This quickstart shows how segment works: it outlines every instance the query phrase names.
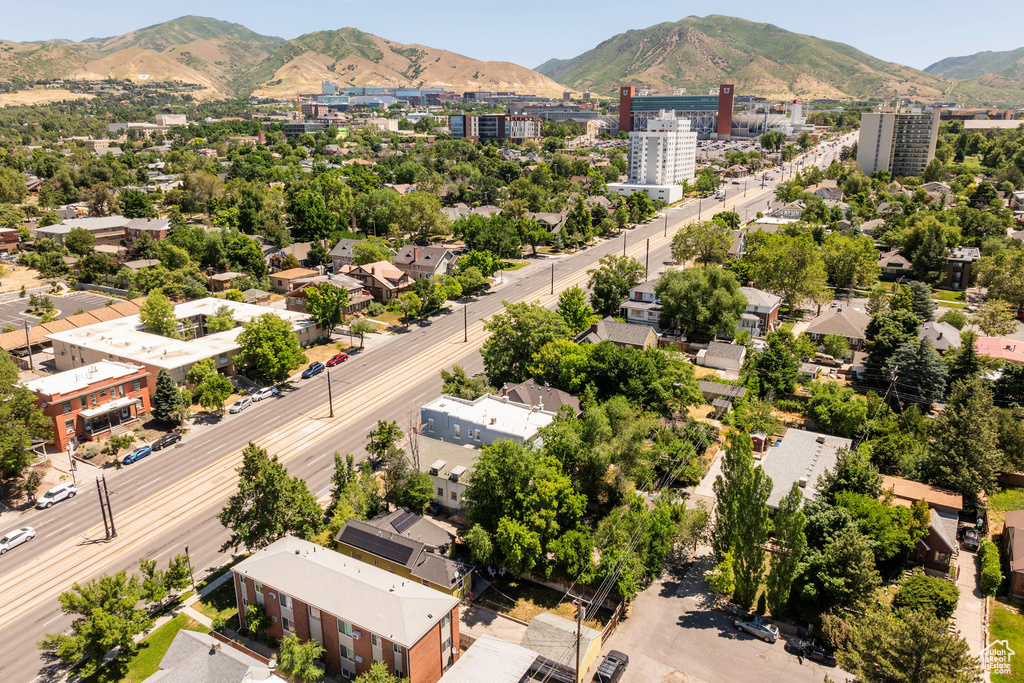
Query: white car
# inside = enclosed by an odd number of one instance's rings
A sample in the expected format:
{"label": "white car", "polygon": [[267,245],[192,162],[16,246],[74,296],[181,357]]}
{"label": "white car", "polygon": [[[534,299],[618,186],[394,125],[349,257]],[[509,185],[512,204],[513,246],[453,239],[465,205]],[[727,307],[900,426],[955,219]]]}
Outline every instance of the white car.
{"label": "white car", "polygon": [[45,493],[37,500],[36,507],[40,509],[50,508],[55,503],[66,499],[73,498],[77,492],[77,488],[75,484],[71,482],[64,482],[52,488]]}
{"label": "white car", "polygon": [[26,526],[5,534],[0,540],[0,555],[4,554],[9,550],[22,544],[34,538],[36,533],[33,527]]}
{"label": "white car", "polygon": [[231,414],[238,413],[247,408],[252,404],[252,399],[249,397],[242,397],[230,406],[229,411]]}
{"label": "white car", "polygon": [[251,395],[251,398],[253,402],[264,400],[262,399],[278,396],[280,393],[279,389],[275,386],[271,386],[260,389]]}

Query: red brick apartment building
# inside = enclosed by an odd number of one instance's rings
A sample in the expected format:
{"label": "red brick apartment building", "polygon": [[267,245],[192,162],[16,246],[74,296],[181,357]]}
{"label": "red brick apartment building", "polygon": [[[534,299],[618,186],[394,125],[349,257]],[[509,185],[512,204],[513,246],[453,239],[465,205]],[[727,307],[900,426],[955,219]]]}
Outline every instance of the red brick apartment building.
{"label": "red brick apartment building", "polygon": [[323,658],[327,669],[348,681],[365,672],[376,662],[384,662],[392,674],[415,683],[436,683],[458,658],[459,630],[459,599],[369,564],[289,535],[259,551],[232,568],[237,603],[242,625],[248,604],[260,604],[270,619],[269,636],[280,639],[294,633],[302,641],[313,639],[324,647]]}
{"label": "red brick apartment building", "polygon": [[25,386],[35,394],[37,402],[53,425],[53,446],[64,451],[72,439],[89,440],[106,435],[118,426],[133,423],[139,420],[139,416],[150,411],[149,373],[144,367],[104,360],[92,364],[30,381]]}

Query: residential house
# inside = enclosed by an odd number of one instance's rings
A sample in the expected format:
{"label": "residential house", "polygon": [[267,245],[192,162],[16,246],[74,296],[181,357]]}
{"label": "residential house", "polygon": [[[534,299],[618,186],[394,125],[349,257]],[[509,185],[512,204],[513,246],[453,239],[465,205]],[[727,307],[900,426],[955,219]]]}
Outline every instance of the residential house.
{"label": "residential house", "polygon": [[306,268],[308,265],[308,255],[313,242],[305,242],[303,243],[294,243],[288,246],[276,250],[270,254],[268,259],[270,267],[280,269],[283,262],[288,256],[293,256],[298,262],[300,268]]}
{"label": "residential house", "polygon": [[162,658],[158,670],[146,679],[152,683],[253,683],[257,681],[265,683],[287,683],[285,679],[276,675],[269,659],[216,632],[206,633],[182,629],[178,631]]}
{"label": "residential house", "polygon": [[869,315],[857,308],[839,304],[832,306],[810,321],[806,331],[811,340],[820,343],[828,334],[834,334],[845,337],[848,341],[852,351],[858,351],[862,349],[865,338],[866,328],[871,319]]}
{"label": "residential house", "polygon": [[456,259],[456,254],[446,247],[439,245],[424,246],[408,245],[399,251],[398,255],[394,257],[393,262],[398,269],[409,275],[415,280],[425,280],[440,275],[450,275]]}
{"label": "residential house", "polygon": [[538,653],[513,643],[502,640],[488,633],[484,633],[474,641],[455,664],[444,674],[439,683],[522,683],[529,680],[529,673],[538,657]]}
{"label": "residential house", "polygon": [[927,534],[916,546],[916,559],[924,565],[925,574],[942,578],[950,577],[955,580],[958,569],[955,560],[958,549],[957,532],[958,528],[958,514],[954,512],[941,511],[933,508],[930,512],[930,521]]}
{"label": "residential house", "polygon": [[976,337],[974,344],[977,354],[988,356],[995,359],[1010,363],[1024,363],[1024,342],[1018,340],[992,337]]}
{"label": "residential house", "polygon": [[258,305],[269,305],[272,294],[269,292],[254,288],[250,288],[243,291],[242,293],[244,302],[249,304]]}
{"label": "residential house", "polygon": [[413,278],[390,263],[385,261],[356,266],[350,265],[341,267],[340,273],[351,277],[361,282],[364,288],[372,297],[377,302],[385,304],[390,300],[399,296],[413,285]]}
{"label": "residential house", "polygon": [[29,381],[25,385],[36,397],[36,403],[40,406],[52,429],[51,445],[59,450],[74,449],[81,440],[88,440],[107,435],[122,426],[138,422],[140,416],[150,411],[149,373],[144,367],[106,360],[99,360],[91,364]]}
{"label": "residential house", "polygon": [[369,524],[390,534],[399,534],[418,541],[430,552],[446,555],[457,537],[421,514],[415,513],[406,508],[399,508],[394,511],[382,513],[367,522]]}
{"label": "residential house", "polygon": [[582,344],[595,344],[606,340],[617,346],[645,349],[656,347],[658,336],[654,329],[650,326],[616,322],[610,316],[600,321],[594,322],[588,329],[577,335],[575,342]]}
{"label": "residential house", "polygon": [[278,640],[294,633],[302,641],[313,640],[324,646],[323,659],[326,670],[349,680],[366,672],[374,662],[384,662],[392,676],[409,679],[411,683],[436,683],[459,657],[459,599],[410,580],[403,580],[396,574],[292,536],[286,536],[231,567],[241,627],[245,626],[246,607],[252,602],[261,606],[270,620],[268,635]]}
{"label": "residential house", "polygon": [[745,387],[733,385],[729,385],[707,381],[698,381],[699,388],[705,400],[712,405],[713,411],[711,415],[712,419],[718,419],[732,408],[733,401],[745,397],[747,391]]}
{"label": "residential house", "polygon": [[880,279],[887,281],[897,281],[901,279],[905,279],[912,278],[914,270],[910,261],[901,253],[900,248],[881,253],[878,263],[881,270]]}
{"label": "residential house", "polygon": [[628,297],[620,306],[620,316],[624,318],[627,323],[649,325],[657,328],[659,321],[662,305],[655,293],[656,280],[649,280],[630,289]]}
{"label": "residential house", "polygon": [[55,225],[36,228],[36,237],[50,237],[64,247],[67,235],[74,229],[78,228],[86,230],[94,236],[98,245],[117,245],[125,239],[125,229],[130,220],[122,216],[107,216],[105,217],[91,217],[66,219]]}
{"label": "residential house", "polygon": [[1011,195],[1009,202],[1009,208],[1019,211],[1024,211],[1024,190],[1016,191]]}
{"label": "residential house", "polygon": [[402,532],[385,530],[369,523],[352,518],[346,521],[334,538],[336,550],[341,554],[459,599],[472,595],[472,571],[473,567],[430,550],[423,542]]}
{"label": "residential house", "polygon": [[965,289],[973,284],[974,279],[973,264],[981,258],[980,248],[974,247],[958,246],[951,250],[943,269],[941,279],[938,286],[955,290]]}
{"label": "residential house", "polygon": [[884,226],[885,222],[884,219],[875,219],[866,221],[859,226],[860,232],[869,236],[873,236],[875,230]]}
{"label": "residential house", "polygon": [[706,349],[700,349],[696,355],[696,364],[702,366],[724,370],[739,371],[742,366],[746,356],[746,347],[740,345],[713,341],[709,343]]}
{"label": "residential house", "polygon": [[1024,510],[1013,510],[1005,512],[1004,519],[1004,530],[1002,536],[1002,548],[1007,560],[1007,565],[1010,571],[1009,580],[1010,593],[1015,596],[1024,598]]}
{"label": "residential house", "polygon": [[[602,644],[602,633],[586,626],[580,626],[578,635],[575,622],[556,615],[550,612],[542,612],[531,620],[519,646],[538,653],[534,667],[545,673],[553,669],[555,673],[550,677],[557,680],[583,683],[587,672],[599,656]],[[579,671],[577,676],[575,669],[575,660],[577,643],[579,647]]]}
{"label": "residential house", "polygon": [[805,499],[817,498],[817,481],[826,470],[833,470],[838,460],[838,449],[852,447],[851,439],[791,428],[787,428],[782,438],[772,446],[762,434],[760,447],[768,446],[760,462],[760,466],[773,482],[772,491],[766,503],[773,510],[777,509],[782,499],[789,491],[795,481],[801,488]]}
{"label": "residential house", "polygon": [[492,205],[484,205],[471,209],[468,213],[481,216],[485,218],[489,218],[498,215],[502,212],[502,208]]}
{"label": "residential house", "polygon": [[842,201],[844,197],[843,191],[838,185],[837,180],[830,180],[826,179],[819,183],[805,187],[803,192],[813,194],[824,200]]}
{"label": "residential house", "polygon": [[218,293],[226,291],[232,287],[231,283],[234,278],[241,277],[243,273],[232,271],[228,271],[223,273],[218,273],[208,276],[207,281],[207,287],[211,292]]}
{"label": "residential house", "polygon": [[932,345],[940,354],[945,352],[952,348],[959,348],[961,345],[961,337],[960,330],[948,323],[935,321],[929,321],[922,324],[919,329],[918,339],[928,339]]}
{"label": "residential house", "polygon": [[794,220],[799,220],[806,208],[806,204],[801,200],[786,203],[772,202],[770,208],[770,217],[779,218]]}
{"label": "residential house", "polygon": [[294,288],[294,282],[299,279],[314,277],[320,274],[319,271],[302,268],[294,268],[270,274],[271,290],[285,295]]}
{"label": "residential house", "polygon": [[562,212],[540,212],[530,213],[529,217],[553,235],[558,233],[566,218],[567,214],[567,210]]}
{"label": "residential house", "polygon": [[18,230],[14,228],[0,228],[0,250],[8,252],[19,244],[20,238]]}
{"label": "residential house", "polygon": [[148,234],[154,241],[159,241],[165,239],[171,232],[170,220],[157,218],[137,218],[129,221],[124,229],[124,239],[127,244],[131,245],[140,237],[144,234]]}
{"label": "residential house", "polygon": [[[423,434],[416,434],[420,457],[420,471],[425,473],[431,478],[435,494],[432,503],[453,511],[461,510],[464,493],[469,487],[470,478],[481,450],[473,444],[454,443],[433,438],[428,438]],[[424,431],[421,424],[420,432]]]}
{"label": "residential house", "polygon": [[574,414],[578,416],[582,413],[580,402],[576,396],[555,388],[537,383],[535,379],[531,378],[521,383],[511,386],[504,384],[500,391],[500,395],[514,402],[558,413],[563,406],[569,406]]}
{"label": "residential house", "polygon": [[349,297],[349,302],[344,311],[345,316],[351,315],[365,308],[374,299],[371,295],[364,291],[362,282],[349,276],[328,274],[293,280],[293,288],[285,297],[287,311],[306,312],[307,299],[310,287],[326,284],[345,289]]}
{"label": "residential house", "polygon": [[477,446],[489,445],[500,438],[523,443],[531,442],[540,431],[554,420],[556,413],[516,402],[490,394],[485,394],[474,400],[461,399],[444,394],[420,407],[420,433],[425,436],[461,445],[467,443]]}
{"label": "residential house", "polygon": [[782,301],[781,297],[752,287],[741,287],[740,292],[746,297],[747,303],[744,313],[739,323],[739,331],[747,330],[754,337],[759,337],[773,331],[777,325],[779,311]]}

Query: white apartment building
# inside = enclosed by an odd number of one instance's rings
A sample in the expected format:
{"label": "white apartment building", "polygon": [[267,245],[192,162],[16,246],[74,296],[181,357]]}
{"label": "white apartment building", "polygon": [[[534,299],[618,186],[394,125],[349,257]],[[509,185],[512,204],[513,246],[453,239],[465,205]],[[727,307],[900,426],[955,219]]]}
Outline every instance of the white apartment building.
{"label": "white apartment building", "polygon": [[662,110],[658,116],[647,120],[645,130],[629,132],[629,151],[628,182],[612,184],[608,187],[624,197],[642,190],[653,200],[658,199],[671,203],[683,198],[679,182],[692,180],[695,176],[697,132],[691,131],[690,119],[677,118],[674,111],[667,112]]}
{"label": "white apartment building", "polygon": [[932,111],[915,108],[882,107],[878,111],[861,114],[857,161],[865,174],[870,175],[879,170],[888,170],[894,178],[920,175],[934,157],[940,120],[939,110]]}

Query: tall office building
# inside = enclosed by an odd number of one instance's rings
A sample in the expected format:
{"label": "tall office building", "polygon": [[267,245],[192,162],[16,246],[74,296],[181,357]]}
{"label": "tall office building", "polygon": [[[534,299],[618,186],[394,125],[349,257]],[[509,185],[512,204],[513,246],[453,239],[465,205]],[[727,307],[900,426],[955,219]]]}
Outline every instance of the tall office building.
{"label": "tall office building", "polygon": [[675,111],[660,111],[657,116],[646,119],[646,130],[629,132],[628,183],[609,184],[609,188],[623,196],[642,190],[652,199],[659,199],[671,203],[682,199],[682,187],[678,184],[695,176],[697,132],[691,131],[690,120],[677,117]]}
{"label": "tall office building", "polygon": [[906,108],[884,107],[875,112],[861,114],[857,161],[868,176],[879,170],[888,170],[893,178],[920,175],[934,157],[940,120],[940,112]]}

